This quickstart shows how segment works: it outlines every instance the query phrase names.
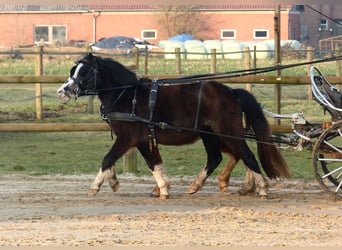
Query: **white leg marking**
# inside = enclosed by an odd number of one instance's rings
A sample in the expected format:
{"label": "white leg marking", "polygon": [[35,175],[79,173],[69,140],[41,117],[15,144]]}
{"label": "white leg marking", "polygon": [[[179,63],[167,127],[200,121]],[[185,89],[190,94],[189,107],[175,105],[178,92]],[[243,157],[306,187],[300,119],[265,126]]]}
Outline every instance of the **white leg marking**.
{"label": "white leg marking", "polygon": [[204,182],[208,176],[206,169],[203,169],[198,175],[196,179],[203,185]]}
{"label": "white leg marking", "polygon": [[204,182],[208,176],[206,169],[202,169],[202,171],[198,174],[190,185],[188,189],[188,193],[192,194],[195,193],[203,187]]}
{"label": "white leg marking", "polygon": [[91,190],[94,190],[99,191],[106,177],[112,176],[111,175],[111,169],[108,169],[104,171],[103,172],[101,167],[91,186]]}
{"label": "white leg marking", "polygon": [[161,195],[168,197],[168,191],[169,181],[166,175],[164,170],[164,166],[161,164],[159,164],[154,166],[154,171],[152,172],[154,177],[156,180],[157,184],[160,189],[160,195],[163,196]]}
{"label": "white leg marking", "polygon": [[267,187],[266,183],[262,175],[263,174],[259,174],[253,171],[250,171],[252,174],[253,175],[256,187],[256,192],[261,196],[267,196],[267,190],[266,192]]}

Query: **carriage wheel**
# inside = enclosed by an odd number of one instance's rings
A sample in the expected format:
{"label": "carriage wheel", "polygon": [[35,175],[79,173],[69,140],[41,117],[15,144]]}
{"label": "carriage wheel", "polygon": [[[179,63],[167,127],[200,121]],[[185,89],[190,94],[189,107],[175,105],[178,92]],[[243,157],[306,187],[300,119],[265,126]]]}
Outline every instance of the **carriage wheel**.
{"label": "carriage wheel", "polygon": [[312,160],[314,171],[315,177],[325,192],[337,199],[342,200],[342,121],[339,121],[328,128],[321,134],[316,143],[314,147],[313,152]]}

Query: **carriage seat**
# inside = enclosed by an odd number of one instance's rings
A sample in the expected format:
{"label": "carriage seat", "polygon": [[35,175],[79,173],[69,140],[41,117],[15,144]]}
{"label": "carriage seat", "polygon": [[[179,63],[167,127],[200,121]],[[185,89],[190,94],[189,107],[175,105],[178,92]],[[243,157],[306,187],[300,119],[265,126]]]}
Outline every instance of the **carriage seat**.
{"label": "carriage seat", "polygon": [[316,98],[315,99],[319,104],[323,106],[324,111],[328,111],[328,112],[331,116],[332,121],[336,121],[342,119],[342,94],[341,90],[335,87],[325,79],[323,75],[319,75],[318,77],[317,75],[313,77],[314,82],[320,93],[326,100],[323,101],[315,96]]}
{"label": "carriage seat", "polygon": [[321,76],[315,76],[314,78],[316,85],[320,88],[321,92],[325,97],[331,103],[337,108],[342,108],[342,95],[341,90],[335,87],[330,84],[328,84],[326,79]]}

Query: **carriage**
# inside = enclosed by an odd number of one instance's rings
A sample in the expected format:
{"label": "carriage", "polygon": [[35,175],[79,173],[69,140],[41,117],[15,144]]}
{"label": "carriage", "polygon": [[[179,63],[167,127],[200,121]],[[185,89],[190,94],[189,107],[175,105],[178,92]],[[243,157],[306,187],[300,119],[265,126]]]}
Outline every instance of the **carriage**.
{"label": "carriage", "polygon": [[[115,171],[115,162],[131,147],[137,147],[151,170],[157,184],[152,194],[163,199],[168,198],[169,183],[163,168],[163,163],[158,148],[158,143],[168,145],[183,145],[202,139],[207,155],[207,162],[204,168],[189,186],[188,193],[194,193],[201,189],[206,179],[222,161],[221,153],[227,153],[231,159],[218,175],[218,186],[224,192],[228,186],[231,171],[240,159],[244,162],[255,185],[245,182],[246,188],[255,188],[260,195],[266,195],[266,184],[254,155],[245,141],[251,138],[257,142],[258,155],[265,174],[270,178],[289,177],[288,167],[274,143],[284,143],[300,149],[307,147],[312,148],[312,161],[315,177],[325,192],[337,199],[342,199],[342,95],[339,90],[330,84],[317,67],[311,66],[310,79],[315,100],[332,116],[331,121],[320,124],[308,122],[300,113],[289,115],[274,114],[262,109],[252,94],[242,89],[233,89],[214,80],[225,78],[227,74],[208,74],[172,79],[151,80],[147,78],[141,78],[116,61],[87,54],[70,71],[70,77],[57,91],[60,99],[67,101],[73,97],[88,95],[97,95],[101,101],[101,116],[110,126],[116,137],[114,144],[103,160],[102,165],[88,193],[96,196],[106,178],[113,190],[117,191],[119,185]],[[266,118],[267,115],[279,119],[292,119],[293,134],[271,135],[271,130]],[[267,68],[247,73],[252,74],[275,70]],[[236,71],[234,76],[240,76],[243,71]]]}
{"label": "carriage", "polygon": [[312,164],[315,178],[318,182],[324,191],[334,198],[342,200],[342,118],[342,92],[330,83],[317,67],[312,66],[310,70],[310,79],[314,100],[318,102],[323,108],[325,112],[328,112],[331,116],[331,121],[320,123],[312,123],[305,119],[302,113],[296,113],[288,115],[275,114],[266,110],[263,110],[267,116],[278,119],[291,119],[293,134],[289,135],[283,134],[274,134],[273,137],[275,142],[286,144],[293,147],[298,150],[305,148],[312,149]]}

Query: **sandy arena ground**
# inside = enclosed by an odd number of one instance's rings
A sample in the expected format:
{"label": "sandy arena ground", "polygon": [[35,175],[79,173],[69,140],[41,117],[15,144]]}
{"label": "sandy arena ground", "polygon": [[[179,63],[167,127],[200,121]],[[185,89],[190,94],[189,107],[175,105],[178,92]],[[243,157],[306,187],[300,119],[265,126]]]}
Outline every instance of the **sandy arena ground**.
{"label": "sandy arena ground", "polygon": [[335,201],[322,191],[316,182],[304,182],[300,180],[283,181],[278,183],[271,183],[268,200],[253,195],[239,196],[236,191],[241,184],[241,179],[233,179],[230,187],[227,193],[218,193],[216,178],[208,179],[203,189],[193,196],[185,193],[193,177],[171,178],[171,199],[165,200],[148,197],[154,185],[153,179],[149,177],[134,177],[127,175],[119,175],[120,187],[118,193],[113,193],[106,182],[97,197],[87,197],[87,191],[94,176],[41,176],[37,177],[16,175],[2,175],[0,179],[0,246],[97,246],[101,245],[120,246],[342,246],[342,201]]}

